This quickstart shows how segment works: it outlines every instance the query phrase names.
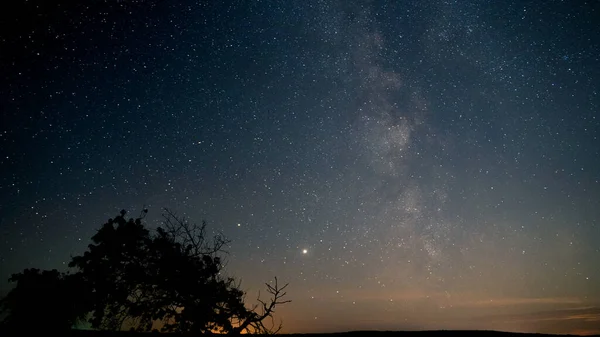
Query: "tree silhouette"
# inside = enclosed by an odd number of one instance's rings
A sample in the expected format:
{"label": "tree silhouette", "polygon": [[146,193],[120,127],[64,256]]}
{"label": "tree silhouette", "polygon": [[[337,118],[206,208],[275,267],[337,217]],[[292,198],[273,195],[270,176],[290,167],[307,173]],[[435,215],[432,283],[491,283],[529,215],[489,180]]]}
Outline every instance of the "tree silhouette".
{"label": "tree silhouette", "polygon": [[9,281],[16,282],[16,286],[6,296],[0,300],[0,310],[5,316],[0,326],[3,333],[43,331],[50,331],[54,332],[67,331],[79,320],[83,320],[88,311],[85,287],[80,276],[60,273],[56,270],[25,269],[23,272],[12,275]]}
{"label": "tree silhouette", "polygon": [[270,298],[267,302],[258,297],[258,305],[249,308],[244,305],[245,294],[233,278],[222,276],[223,265],[221,256],[228,241],[219,234],[210,239],[206,236],[206,222],[198,225],[187,222],[169,210],[165,210],[163,226],[151,232],[142,223],[146,210],[136,219],[126,219],[124,210],[113,219],[109,219],[92,238],[92,242],[82,256],[74,256],[69,266],[78,269],[74,274],[60,273],[56,270],[42,271],[35,269],[26,269],[21,273],[12,275],[10,281],[18,283],[0,302],[0,314],[5,315],[0,325],[2,332],[29,331],[59,332],[68,330],[79,320],[87,319],[93,328],[104,330],[121,330],[129,328],[138,331],[151,331],[157,328],[165,332],[190,333],[200,334],[218,332],[231,334],[250,333],[277,333],[281,328],[281,324],[268,326],[263,323],[268,319],[272,319],[275,307],[290,301],[283,300],[287,284],[280,288],[275,277],[274,283],[266,284]]}
{"label": "tree silhouette", "polygon": [[219,332],[234,334],[245,332],[273,333],[280,330],[264,326],[263,321],[273,317],[275,306],[289,302],[283,300],[285,286],[279,287],[276,278],[274,285],[267,284],[267,290],[273,297],[266,303],[259,298],[260,305],[248,309],[244,303],[245,294],[233,278],[222,277],[223,266],[220,255],[228,241],[218,234],[209,240],[206,235],[206,222],[198,225],[187,222],[169,210],[164,210],[164,225],[151,234],[142,223],[142,218],[125,220],[126,211],[106,223],[92,238],[92,242],[84,254],[73,258],[69,266],[78,268],[80,276],[90,290],[92,318],[90,322],[95,329],[118,330],[128,326],[139,331],[151,331],[154,325],[167,332],[196,333]]}
{"label": "tree silhouette", "polygon": [[69,266],[78,268],[81,276],[91,290],[92,316],[90,322],[94,328],[110,330],[119,330],[127,318],[140,316],[140,311],[144,309],[142,300],[145,272],[150,267],[147,260],[148,254],[148,244],[151,240],[149,232],[141,223],[141,218],[125,220],[126,213],[123,209],[117,217],[108,220],[92,238],[93,243],[88,246],[88,250],[81,256],[73,257]]}

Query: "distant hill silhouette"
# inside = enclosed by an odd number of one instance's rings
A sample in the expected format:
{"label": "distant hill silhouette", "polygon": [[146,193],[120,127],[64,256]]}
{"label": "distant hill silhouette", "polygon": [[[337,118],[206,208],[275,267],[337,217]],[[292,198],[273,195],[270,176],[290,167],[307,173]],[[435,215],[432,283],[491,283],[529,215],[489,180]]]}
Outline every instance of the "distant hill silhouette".
{"label": "distant hill silhouette", "polygon": [[420,337],[429,336],[470,336],[499,337],[510,337],[514,336],[523,337],[533,336],[538,337],[553,336],[551,337],[562,336],[575,336],[577,335],[553,334],[525,333],[504,332],[500,331],[478,330],[438,330],[416,331],[386,331],[366,330],[364,331],[355,331],[335,333],[303,334],[282,334],[288,336],[298,336],[317,337],[321,336],[326,337],[365,337],[369,336],[386,337],[395,337],[416,336]]}

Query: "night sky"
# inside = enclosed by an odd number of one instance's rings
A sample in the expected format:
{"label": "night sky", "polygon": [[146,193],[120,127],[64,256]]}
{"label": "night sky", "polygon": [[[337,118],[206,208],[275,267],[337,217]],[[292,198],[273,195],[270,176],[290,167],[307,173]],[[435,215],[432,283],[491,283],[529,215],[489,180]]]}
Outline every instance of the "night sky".
{"label": "night sky", "polygon": [[0,38],[0,288],[7,292],[9,275],[29,267],[66,269],[71,255],[82,255],[98,227],[125,208],[133,218],[148,207],[147,225],[155,228],[165,206],[197,223],[206,220],[211,231],[222,231],[231,241],[226,272],[241,279],[250,300],[275,276],[288,286],[289,303],[277,310],[287,332],[322,332],[356,330],[484,329],[560,333],[600,332],[600,4],[594,1],[174,1],[33,1],[17,3],[18,9],[3,11]]}

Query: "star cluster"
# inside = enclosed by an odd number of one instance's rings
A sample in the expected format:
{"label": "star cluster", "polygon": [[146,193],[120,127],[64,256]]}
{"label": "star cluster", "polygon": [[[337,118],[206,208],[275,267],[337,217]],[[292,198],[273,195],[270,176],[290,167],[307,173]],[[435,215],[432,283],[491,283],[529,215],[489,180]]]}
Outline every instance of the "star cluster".
{"label": "star cluster", "polygon": [[288,283],[291,302],[277,311],[287,332],[320,332],[353,330],[476,329],[562,333],[600,333],[599,207],[600,195],[600,128],[599,105],[600,27],[594,22],[600,10],[594,2],[532,1],[276,1],[228,2],[151,0],[84,3],[35,1],[20,4],[15,12],[2,14],[0,106],[2,118],[0,130],[0,268],[3,279],[27,267],[65,269],[71,255],[82,253],[97,227],[124,208],[133,216],[148,207],[148,225],[157,226],[164,206],[196,222],[207,220],[209,228],[230,238],[227,271],[242,280],[243,289],[254,295],[273,275]]}

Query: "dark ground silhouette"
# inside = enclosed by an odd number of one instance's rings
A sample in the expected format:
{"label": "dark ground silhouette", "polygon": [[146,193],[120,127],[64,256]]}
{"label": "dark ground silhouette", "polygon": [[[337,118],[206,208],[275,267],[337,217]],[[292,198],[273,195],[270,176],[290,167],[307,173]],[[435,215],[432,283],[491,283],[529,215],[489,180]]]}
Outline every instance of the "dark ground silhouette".
{"label": "dark ground silhouette", "polygon": [[[434,331],[355,331],[338,333],[292,334],[279,334],[282,336],[307,337],[366,337],[370,336],[385,337],[390,337],[413,336],[417,337],[434,336],[442,337],[451,336],[464,336],[505,337],[531,337],[560,336],[577,336],[575,335],[558,335],[548,334],[526,333],[517,333],[494,331],[468,330],[438,330]],[[113,332],[91,331],[79,330],[81,331],[73,331],[68,336],[79,337],[133,337],[153,335],[159,335],[158,333]],[[180,336],[179,334],[162,334],[161,332],[160,336]]]}

